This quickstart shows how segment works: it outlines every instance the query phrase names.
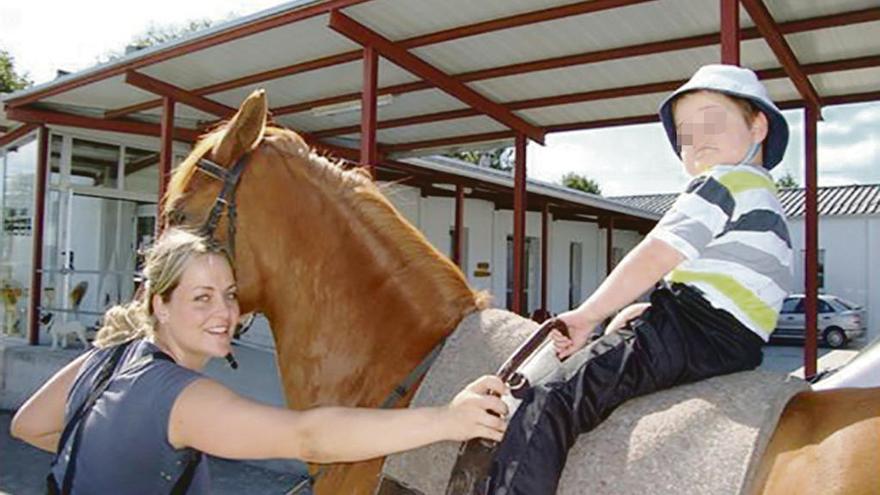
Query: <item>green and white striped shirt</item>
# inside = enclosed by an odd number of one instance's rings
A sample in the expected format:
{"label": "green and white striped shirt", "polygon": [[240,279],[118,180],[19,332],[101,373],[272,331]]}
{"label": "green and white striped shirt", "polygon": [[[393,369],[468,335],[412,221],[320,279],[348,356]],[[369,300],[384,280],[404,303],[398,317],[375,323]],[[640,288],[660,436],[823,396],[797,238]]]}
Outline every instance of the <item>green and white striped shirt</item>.
{"label": "green and white striped shirt", "polygon": [[667,282],[687,284],[701,291],[712,306],[728,312],[766,341],[775,328],[783,299],[793,290],[792,249],[788,226],[771,177],[763,168],[747,165],[720,165],[694,178],[649,235],[666,242],[680,252],[687,259],[666,276]]}

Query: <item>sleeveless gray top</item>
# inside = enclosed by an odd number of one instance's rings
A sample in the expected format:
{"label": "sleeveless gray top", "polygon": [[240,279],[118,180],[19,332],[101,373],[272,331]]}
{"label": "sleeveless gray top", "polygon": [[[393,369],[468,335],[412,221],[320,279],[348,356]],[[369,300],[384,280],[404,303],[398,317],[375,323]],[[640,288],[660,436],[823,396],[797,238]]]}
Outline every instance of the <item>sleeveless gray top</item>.
{"label": "sleeveless gray top", "polygon": [[[122,356],[108,387],[85,418],[73,484],[73,493],[85,493],[168,494],[181,475],[188,459],[196,452],[190,449],[175,449],[167,440],[170,411],[177,397],[186,386],[203,375],[168,361],[157,359],[135,364],[141,357],[160,351],[155,345],[144,340],[138,340],[131,343]],[[70,391],[66,405],[65,423],[87,397],[102,365],[109,359],[112,349],[93,349],[80,369]],[[203,458],[199,464],[187,494],[210,493],[207,459]],[[61,484],[67,464],[66,455],[62,455],[52,470],[56,480]],[[72,441],[68,441],[64,448],[67,455]]]}

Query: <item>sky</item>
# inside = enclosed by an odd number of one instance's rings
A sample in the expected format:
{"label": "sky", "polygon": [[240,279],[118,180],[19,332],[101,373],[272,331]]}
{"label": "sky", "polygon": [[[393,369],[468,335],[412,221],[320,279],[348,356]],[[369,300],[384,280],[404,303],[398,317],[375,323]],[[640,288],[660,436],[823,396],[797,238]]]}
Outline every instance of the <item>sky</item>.
{"label": "sky", "polygon": [[[66,2],[48,0],[4,1],[0,4],[0,48],[12,53],[18,73],[25,72],[36,84],[54,79],[57,70],[76,71],[90,67],[109,52],[122,49],[136,35],[155,25],[181,24],[193,19],[223,20],[233,15],[247,15],[283,3],[276,0],[151,0],[147,2],[130,2],[98,0],[82,0]],[[526,160],[530,177],[558,183],[564,173],[573,172],[588,176],[599,183],[604,196],[679,192],[688,181],[679,161],[672,151],[659,123],[597,130],[549,134],[546,146],[530,143]],[[822,120],[819,124],[819,186],[825,186],[880,182],[880,103],[825,107]],[[785,159],[772,173],[777,177],[789,173],[803,186],[803,123],[801,110],[784,112],[790,124],[791,138]]]}

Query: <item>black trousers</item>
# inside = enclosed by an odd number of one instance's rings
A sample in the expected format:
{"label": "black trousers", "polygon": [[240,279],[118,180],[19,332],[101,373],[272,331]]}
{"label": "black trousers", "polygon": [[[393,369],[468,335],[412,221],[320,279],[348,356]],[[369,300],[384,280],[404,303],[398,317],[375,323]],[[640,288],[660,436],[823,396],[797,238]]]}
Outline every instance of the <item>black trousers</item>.
{"label": "black trousers", "polygon": [[670,387],[729,373],[756,368],[761,363],[763,340],[728,313],[712,308],[696,289],[676,283],[673,287],[656,289],[651,297],[651,307],[624,328],[604,335],[588,347],[589,358],[569,380],[532,388],[510,422],[504,438],[499,445],[490,469],[489,493],[497,495],[539,495],[555,493],[569,450],[579,434],[592,430],[626,400]]}

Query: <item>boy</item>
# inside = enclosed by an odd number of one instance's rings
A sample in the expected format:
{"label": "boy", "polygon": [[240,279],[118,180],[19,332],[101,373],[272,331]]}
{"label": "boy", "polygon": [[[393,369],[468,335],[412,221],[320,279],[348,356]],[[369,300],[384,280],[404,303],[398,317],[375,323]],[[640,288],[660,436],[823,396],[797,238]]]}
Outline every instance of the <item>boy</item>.
{"label": "boy", "polygon": [[670,141],[693,180],[651,232],[622,262],[581,306],[558,316],[568,325],[571,337],[551,334],[559,358],[564,358],[584,347],[596,325],[662,280],[664,285],[652,293],[651,302],[625,307],[612,321],[607,332],[586,350],[591,357],[566,381],[533,388],[510,422],[490,468],[490,494],[554,494],[569,450],[579,434],[591,430],[625,400],[655,391],[723,374],[752,369],[762,362],[762,346],[775,326],[782,301],[790,293],[792,252],[787,224],[768,171],[781,161],[788,139],[788,125],[753,72],[736,66],[712,65],[701,67],[691,79],[663,102],[658,112]]}

